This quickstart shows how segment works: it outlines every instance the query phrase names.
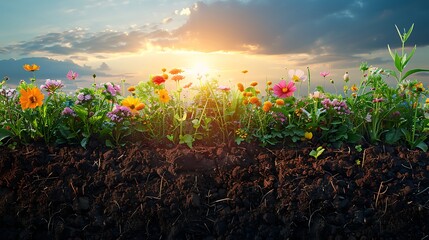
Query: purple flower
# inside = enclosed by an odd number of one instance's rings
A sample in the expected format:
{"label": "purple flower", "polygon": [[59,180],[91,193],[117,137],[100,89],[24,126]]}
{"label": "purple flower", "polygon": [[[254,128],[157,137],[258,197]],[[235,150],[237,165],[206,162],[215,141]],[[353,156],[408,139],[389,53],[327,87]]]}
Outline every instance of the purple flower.
{"label": "purple flower", "polygon": [[59,89],[60,89],[64,86],[61,80],[55,80],[47,79],[44,85],[41,85],[40,88],[45,90],[49,93],[47,94],[50,95],[54,93]]}
{"label": "purple flower", "polygon": [[119,85],[111,84],[113,83],[107,82],[109,83],[105,83],[101,85],[101,86],[105,88],[106,89],[102,92],[105,93],[107,92],[109,95],[115,97],[113,96],[119,95],[121,90]]}
{"label": "purple flower", "polygon": [[132,116],[132,112],[131,111],[128,107],[117,105],[116,105],[112,111],[107,113],[107,117],[111,119],[112,122],[119,123],[123,121],[124,119]]}
{"label": "purple flower", "polygon": [[65,116],[69,115],[75,117],[73,116],[77,116],[73,109],[72,109],[69,107],[65,107],[62,112],[61,114],[64,116]]}

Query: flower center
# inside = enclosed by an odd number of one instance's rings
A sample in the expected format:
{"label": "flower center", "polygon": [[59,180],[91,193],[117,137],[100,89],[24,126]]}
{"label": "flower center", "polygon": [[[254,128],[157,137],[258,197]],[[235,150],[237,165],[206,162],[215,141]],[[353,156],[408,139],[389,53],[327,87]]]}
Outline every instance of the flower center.
{"label": "flower center", "polygon": [[130,109],[135,109],[135,105],[133,103],[131,106],[130,104]]}
{"label": "flower center", "polygon": [[37,102],[37,98],[35,96],[31,96],[29,99],[31,103],[36,103]]}
{"label": "flower center", "polygon": [[297,75],[293,75],[292,80],[295,82],[299,82],[300,80],[300,79]]}
{"label": "flower center", "polygon": [[282,92],[285,93],[289,92],[288,91],[288,89],[289,88],[286,87],[282,88]]}

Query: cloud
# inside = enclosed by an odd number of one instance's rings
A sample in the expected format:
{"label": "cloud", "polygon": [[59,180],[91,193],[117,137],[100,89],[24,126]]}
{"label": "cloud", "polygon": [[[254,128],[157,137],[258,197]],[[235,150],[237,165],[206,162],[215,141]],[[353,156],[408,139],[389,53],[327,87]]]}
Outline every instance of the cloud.
{"label": "cloud", "polygon": [[104,62],[96,69],[99,71],[103,72],[111,70],[111,68]]}
{"label": "cloud", "polygon": [[[321,56],[334,53],[340,56],[351,56],[358,53],[363,53],[383,48],[388,44],[399,46],[399,40],[394,25],[409,28],[413,22],[416,27],[409,41],[420,46],[429,45],[429,38],[424,29],[429,17],[425,12],[429,7],[429,3],[416,0],[407,1],[393,0],[383,0],[376,3],[368,0],[350,1],[334,0],[330,1],[298,0],[283,1],[273,0],[260,1],[256,0],[244,1],[219,1],[207,4],[200,1],[192,11],[186,24],[176,30],[174,34],[180,41],[175,46],[183,48],[191,48],[202,51],[238,51],[262,54],[299,54],[304,53]],[[411,13],[406,18],[400,17],[405,13]]]}
{"label": "cloud", "polygon": [[182,15],[189,16],[191,13],[191,9],[189,8],[183,8],[180,10],[181,11],[177,10],[175,12],[176,15],[180,15],[184,16]]}
{"label": "cloud", "polygon": [[[396,48],[400,43],[394,25],[398,25],[401,29],[408,28],[415,22],[415,29],[409,41],[410,44],[415,44],[419,47],[429,45],[429,35],[426,34],[425,27],[429,19],[426,11],[429,7],[429,1],[411,0],[407,1],[397,0],[380,0],[375,2],[368,0],[354,0],[350,1],[336,0],[326,1],[304,0],[245,0],[232,0],[228,1],[219,1],[199,2],[190,7],[175,11],[175,15],[185,15],[188,19],[182,26],[170,31],[162,29],[163,25],[153,24],[129,27],[126,31],[107,30],[93,33],[89,29],[77,28],[61,32],[54,32],[41,35],[29,40],[1,47],[0,54],[15,52],[25,55],[66,55],[78,60],[78,56],[91,54],[98,58],[104,58],[112,54],[136,53],[154,47],[158,49],[185,49],[207,52],[222,51],[235,51],[256,54],[279,55],[292,55],[305,54],[312,57],[312,61],[340,61],[344,59],[361,59],[358,55],[386,48],[387,43]],[[106,1],[102,4],[118,5],[121,1]],[[163,20],[164,24],[172,21],[171,16]]]}

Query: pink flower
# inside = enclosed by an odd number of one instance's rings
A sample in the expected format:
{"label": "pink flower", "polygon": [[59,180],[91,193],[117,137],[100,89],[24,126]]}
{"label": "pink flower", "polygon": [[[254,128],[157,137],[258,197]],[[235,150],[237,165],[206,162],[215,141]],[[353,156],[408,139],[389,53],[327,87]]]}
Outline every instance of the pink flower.
{"label": "pink flower", "polygon": [[71,69],[67,74],[66,77],[70,80],[74,80],[80,75],[76,72],[73,72]]}
{"label": "pink flower", "polygon": [[324,72],[320,72],[320,75],[325,78],[327,76],[331,73],[327,71],[322,71]]}
{"label": "pink flower", "polygon": [[293,82],[297,82],[306,81],[307,77],[306,75],[305,77],[304,71],[303,71],[299,69],[295,70],[292,69],[288,71],[289,76],[290,78]]}
{"label": "pink flower", "polygon": [[230,89],[230,87],[226,86],[219,86],[218,89],[224,91],[229,91]]}
{"label": "pink flower", "polygon": [[289,97],[293,95],[294,91],[296,91],[296,87],[294,82],[292,81],[290,81],[287,85],[285,80],[283,80],[279,83],[275,85],[274,85],[273,89],[274,95],[275,95],[280,98],[284,98]]}

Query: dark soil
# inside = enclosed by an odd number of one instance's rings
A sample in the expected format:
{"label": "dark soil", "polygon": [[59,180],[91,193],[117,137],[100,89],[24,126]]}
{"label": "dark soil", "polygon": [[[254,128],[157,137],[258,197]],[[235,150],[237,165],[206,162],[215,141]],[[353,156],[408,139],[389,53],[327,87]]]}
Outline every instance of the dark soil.
{"label": "dark soil", "polygon": [[[85,149],[74,147],[51,148],[37,145],[31,145],[12,150],[4,147],[0,149],[0,239],[429,239],[429,153],[397,147],[370,146],[360,153],[353,148],[327,149],[317,160],[308,155],[312,148],[307,147],[298,149],[284,148],[270,149],[247,145],[186,148],[182,146],[172,148],[148,146],[130,147],[126,149],[110,150],[95,146]],[[356,164],[356,160],[361,160],[361,165]]]}

